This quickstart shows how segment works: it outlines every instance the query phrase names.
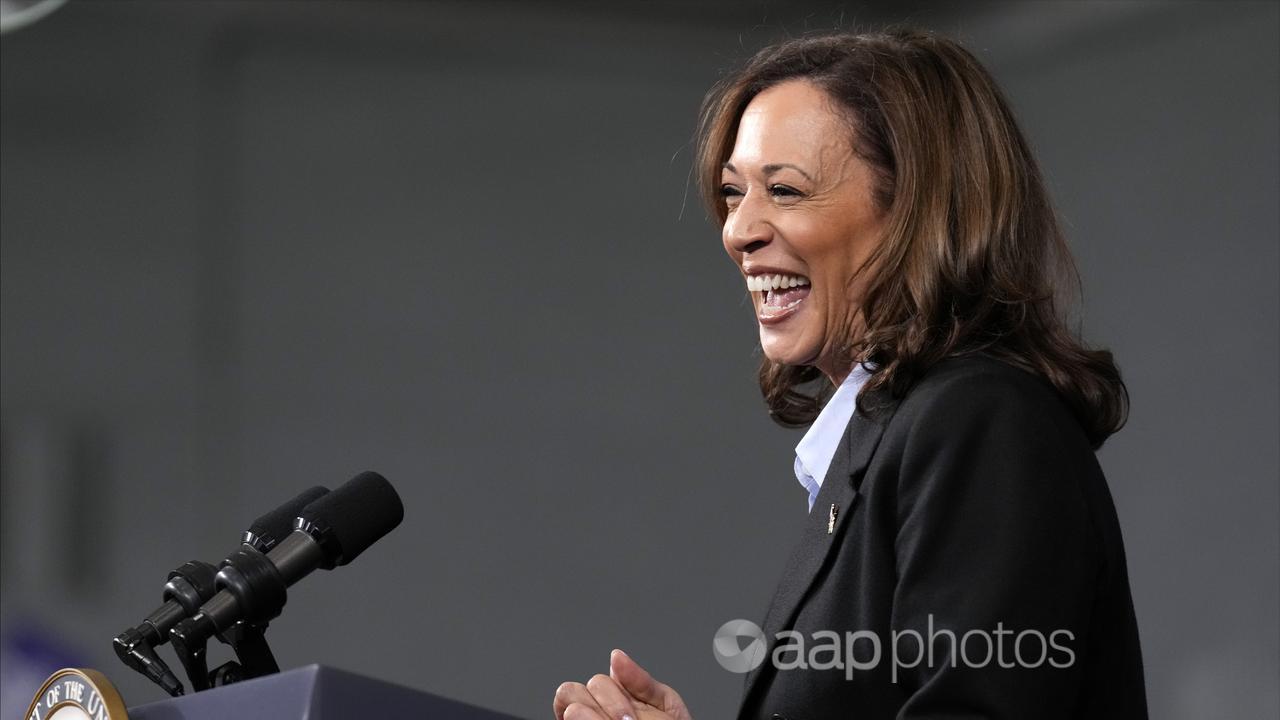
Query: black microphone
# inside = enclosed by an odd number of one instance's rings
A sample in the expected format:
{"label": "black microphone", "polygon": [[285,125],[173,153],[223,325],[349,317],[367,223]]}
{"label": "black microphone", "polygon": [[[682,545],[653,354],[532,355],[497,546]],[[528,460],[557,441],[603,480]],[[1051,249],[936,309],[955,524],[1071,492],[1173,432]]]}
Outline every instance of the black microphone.
{"label": "black microphone", "polygon": [[[216,567],[200,561],[191,561],[170,572],[163,593],[164,604],[146,617],[137,627],[126,630],[114,639],[113,644],[116,653],[124,663],[151,679],[172,695],[182,694],[182,686],[164,662],[154,653],[154,649],[168,642],[170,630],[181,620],[198,612],[201,605],[216,594]],[[242,545],[258,552],[264,552],[277,544],[291,532],[297,515],[306,507],[330,491],[325,487],[315,486],[304,491],[253,522],[242,536]]]}
{"label": "black microphone", "polygon": [[[294,528],[296,517],[310,504],[330,492],[328,488],[321,486],[313,486],[266,514],[256,519],[242,535],[242,544],[247,545],[262,553],[266,553],[288,535]],[[211,591],[204,601],[213,595]]]}
{"label": "black microphone", "polygon": [[217,593],[200,607],[198,612],[175,625],[170,632],[174,648],[192,676],[190,660],[202,661],[200,648],[211,637],[232,627],[236,622],[265,623],[279,615],[287,599],[286,588],[318,568],[331,569],[351,562],[372,544],[398,526],[403,517],[403,505],[396,491],[384,477],[374,472],[364,472],[310,504],[298,514],[294,530],[264,555],[243,549],[227,557],[216,577]]}

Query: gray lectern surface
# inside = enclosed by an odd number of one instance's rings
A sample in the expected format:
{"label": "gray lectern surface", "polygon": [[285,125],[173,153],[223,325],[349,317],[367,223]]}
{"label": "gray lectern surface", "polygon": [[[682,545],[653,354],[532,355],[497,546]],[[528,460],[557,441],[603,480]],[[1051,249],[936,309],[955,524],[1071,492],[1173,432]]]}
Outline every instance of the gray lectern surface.
{"label": "gray lectern surface", "polygon": [[343,720],[417,718],[424,720],[516,720],[514,717],[386,682],[319,665],[311,665],[289,671],[188,695],[128,708],[129,720]]}

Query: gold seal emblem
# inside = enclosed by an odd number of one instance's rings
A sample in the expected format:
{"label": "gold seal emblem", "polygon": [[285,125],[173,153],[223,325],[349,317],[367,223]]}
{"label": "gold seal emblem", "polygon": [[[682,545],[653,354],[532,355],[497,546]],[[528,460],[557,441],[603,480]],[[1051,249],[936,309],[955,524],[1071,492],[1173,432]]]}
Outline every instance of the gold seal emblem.
{"label": "gold seal emblem", "polygon": [[128,716],[123,700],[109,680],[100,672],[89,669],[62,669],[50,676],[33,699],[23,720],[127,720]]}

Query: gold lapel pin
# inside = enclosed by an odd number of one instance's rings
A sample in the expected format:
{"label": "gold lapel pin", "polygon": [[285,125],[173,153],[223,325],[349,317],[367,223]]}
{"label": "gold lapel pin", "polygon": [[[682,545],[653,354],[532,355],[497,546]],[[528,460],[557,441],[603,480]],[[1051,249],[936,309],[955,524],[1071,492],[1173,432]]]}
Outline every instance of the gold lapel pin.
{"label": "gold lapel pin", "polygon": [[835,525],[839,510],[838,505],[833,503],[830,507],[827,528],[827,534],[833,534]]}

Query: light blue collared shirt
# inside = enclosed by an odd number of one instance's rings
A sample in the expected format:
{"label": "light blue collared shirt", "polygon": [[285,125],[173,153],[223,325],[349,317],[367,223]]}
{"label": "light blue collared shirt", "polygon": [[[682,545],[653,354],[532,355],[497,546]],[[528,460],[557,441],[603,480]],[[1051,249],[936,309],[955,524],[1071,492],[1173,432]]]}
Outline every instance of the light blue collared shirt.
{"label": "light blue collared shirt", "polygon": [[808,493],[808,504],[811,511],[825,477],[847,427],[853,416],[857,395],[871,375],[861,364],[855,364],[852,370],[828,401],[797,446],[794,470],[798,480]]}

